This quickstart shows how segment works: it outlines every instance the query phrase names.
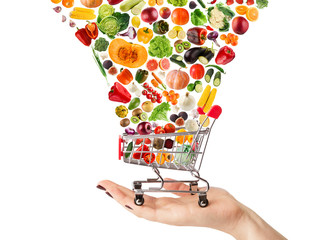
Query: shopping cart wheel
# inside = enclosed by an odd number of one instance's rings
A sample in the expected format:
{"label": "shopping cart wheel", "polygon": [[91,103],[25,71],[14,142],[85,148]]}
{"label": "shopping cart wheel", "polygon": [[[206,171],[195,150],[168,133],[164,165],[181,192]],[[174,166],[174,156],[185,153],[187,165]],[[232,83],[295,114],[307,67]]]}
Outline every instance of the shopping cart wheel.
{"label": "shopping cart wheel", "polygon": [[[189,190],[192,191],[198,191],[198,183],[196,182],[192,182],[188,185],[190,185]],[[195,193],[191,193],[191,195],[195,195]]]}
{"label": "shopping cart wheel", "polygon": [[208,206],[208,202],[209,203],[206,197],[206,195],[199,195],[199,199],[198,203],[200,207],[204,208],[204,207]]}
{"label": "shopping cart wheel", "polygon": [[144,204],[144,200],[143,195],[139,194],[141,195],[135,195],[134,203],[138,206],[142,206]]}

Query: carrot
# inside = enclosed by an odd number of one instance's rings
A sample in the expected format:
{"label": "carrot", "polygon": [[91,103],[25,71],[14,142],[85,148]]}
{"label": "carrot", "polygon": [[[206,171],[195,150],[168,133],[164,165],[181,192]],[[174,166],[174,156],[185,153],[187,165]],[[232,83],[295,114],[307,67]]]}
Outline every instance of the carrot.
{"label": "carrot", "polygon": [[154,79],[153,80],[152,78],[151,83],[154,87],[161,89],[159,90],[163,90],[160,86],[159,88],[159,83]]}
{"label": "carrot", "polygon": [[161,84],[164,89],[166,89],[166,87],[163,83],[161,79],[153,72],[152,73],[152,74],[156,81],[160,84]]}

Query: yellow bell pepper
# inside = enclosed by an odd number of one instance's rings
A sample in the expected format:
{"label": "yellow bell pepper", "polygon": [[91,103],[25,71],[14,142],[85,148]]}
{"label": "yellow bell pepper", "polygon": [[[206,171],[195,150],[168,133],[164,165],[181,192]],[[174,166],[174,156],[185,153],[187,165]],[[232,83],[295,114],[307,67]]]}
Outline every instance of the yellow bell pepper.
{"label": "yellow bell pepper", "polygon": [[[187,141],[190,143],[192,143],[193,137],[193,135],[186,135],[184,136],[178,136],[176,137],[176,141],[180,144],[182,144]],[[181,129],[176,132],[178,133],[183,132],[187,132],[186,131],[185,129]]]}
{"label": "yellow bell pepper", "polygon": [[138,30],[137,37],[139,42],[144,42],[142,43],[147,44],[153,37],[153,31],[150,29],[146,27],[145,28],[141,28]]}
{"label": "yellow bell pepper", "polygon": [[157,163],[161,165],[164,164],[164,163],[166,159],[165,158],[165,154],[163,153],[158,153],[157,157],[156,158]]}

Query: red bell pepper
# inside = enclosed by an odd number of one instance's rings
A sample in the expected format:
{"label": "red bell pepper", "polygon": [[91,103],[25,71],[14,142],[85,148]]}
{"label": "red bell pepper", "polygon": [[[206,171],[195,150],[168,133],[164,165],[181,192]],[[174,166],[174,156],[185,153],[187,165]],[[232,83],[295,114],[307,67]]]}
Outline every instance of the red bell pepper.
{"label": "red bell pepper", "polygon": [[219,51],[216,57],[215,62],[219,65],[225,65],[231,62],[235,57],[235,52],[230,47],[226,46],[223,46]]}
{"label": "red bell pepper", "polygon": [[253,5],[254,4],[254,0],[247,0],[246,4],[247,2],[247,5]]}
{"label": "red bell pepper", "polygon": [[131,95],[126,88],[121,85],[120,83],[116,82],[115,82],[111,89],[109,93],[109,100],[112,101],[124,103],[126,103],[130,102],[131,98]]}
{"label": "red bell pepper", "polygon": [[91,44],[92,39],[89,37],[85,29],[85,28],[78,29],[77,27],[78,31],[75,34],[76,37],[86,46],[90,46]]}
{"label": "red bell pepper", "polygon": [[148,153],[146,152],[149,152],[150,149],[149,148],[147,145],[143,145],[141,146],[134,152],[132,157],[134,158],[132,159],[136,159],[138,160],[142,158],[143,158],[144,155]]}
{"label": "red bell pepper", "polygon": [[144,161],[148,164],[150,164],[155,161],[156,156],[155,155],[154,153],[145,153],[143,156]]}
{"label": "red bell pepper", "polygon": [[239,4],[243,4],[243,1],[245,0],[237,0],[235,1]]}
{"label": "red bell pepper", "polygon": [[98,36],[98,27],[96,23],[92,22],[93,23],[89,22],[88,23],[85,27],[86,32],[87,34],[90,38],[95,40]]}
{"label": "red bell pepper", "polygon": [[188,41],[194,44],[199,45],[203,45],[207,39],[207,30],[199,27],[195,27],[190,29],[187,31],[187,37]]}

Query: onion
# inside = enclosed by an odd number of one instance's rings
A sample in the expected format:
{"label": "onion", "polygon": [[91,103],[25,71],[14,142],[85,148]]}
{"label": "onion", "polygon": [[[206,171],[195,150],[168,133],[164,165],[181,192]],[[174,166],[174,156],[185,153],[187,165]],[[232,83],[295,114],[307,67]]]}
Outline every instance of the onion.
{"label": "onion", "polygon": [[150,24],[151,24],[157,20],[158,18],[158,11],[153,7],[147,7],[149,8],[145,8],[141,13],[141,17],[142,21],[146,22]]}
{"label": "onion", "polygon": [[137,34],[136,35],[136,31],[134,27],[131,26],[129,27],[127,32],[121,34],[119,33],[118,32],[117,36],[128,36],[131,40],[135,39]]}
{"label": "onion", "polygon": [[130,135],[134,135],[135,134],[135,130],[132,128],[126,128],[125,130],[126,134]]}
{"label": "onion", "polygon": [[219,48],[220,46],[217,41],[217,39],[219,35],[217,31],[212,31],[214,32],[210,32],[207,36],[208,40],[212,40]]}

